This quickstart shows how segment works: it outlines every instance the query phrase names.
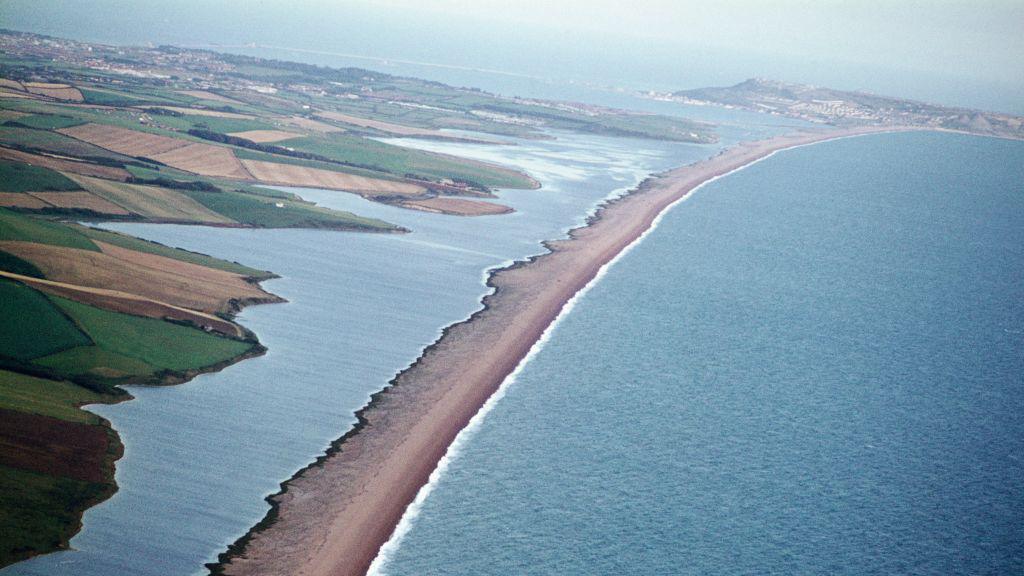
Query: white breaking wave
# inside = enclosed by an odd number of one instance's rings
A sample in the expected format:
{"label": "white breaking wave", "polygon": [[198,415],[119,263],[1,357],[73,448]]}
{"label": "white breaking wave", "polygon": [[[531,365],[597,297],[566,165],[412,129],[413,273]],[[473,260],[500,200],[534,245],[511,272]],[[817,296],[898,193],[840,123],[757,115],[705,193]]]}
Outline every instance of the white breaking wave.
{"label": "white breaking wave", "polygon": [[[367,572],[367,576],[387,576],[387,565],[400,546],[403,539],[413,526],[426,500],[433,491],[454,459],[459,455],[472,436],[481,426],[486,417],[503,397],[527,364],[540,352],[559,324],[575,307],[578,301],[607,274],[608,270],[658,228],[666,213],[695,195],[704,186],[769,158],[780,152],[842,138],[856,137],[860,135],[850,135],[782,148],[732,170],[706,180],[695,187],[682,197],[672,202],[656,215],[649,227],[608,262],[603,265],[592,279],[569,299],[555,318],[516,367],[503,381],[497,390],[485,403],[456,437],[430,476],[427,483],[420,489],[413,503],[409,505],[388,541],[382,546]],[[613,198],[622,194],[614,190],[608,197]]]}

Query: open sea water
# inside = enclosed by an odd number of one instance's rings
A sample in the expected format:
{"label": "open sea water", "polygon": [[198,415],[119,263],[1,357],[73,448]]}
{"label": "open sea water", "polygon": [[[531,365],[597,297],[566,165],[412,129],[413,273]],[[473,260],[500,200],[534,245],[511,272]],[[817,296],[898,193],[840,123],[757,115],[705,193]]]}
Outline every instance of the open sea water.
{"label": "open sea water", "polygon": [[915,133],[858,137],[786,151],[707,185],[667,214],[658,228],[619,261],[575,305],[456,452],[399,541],[376,568],[389,576],[627,574],[1022,574],[1024,564],[1024,143],[949,134]]}

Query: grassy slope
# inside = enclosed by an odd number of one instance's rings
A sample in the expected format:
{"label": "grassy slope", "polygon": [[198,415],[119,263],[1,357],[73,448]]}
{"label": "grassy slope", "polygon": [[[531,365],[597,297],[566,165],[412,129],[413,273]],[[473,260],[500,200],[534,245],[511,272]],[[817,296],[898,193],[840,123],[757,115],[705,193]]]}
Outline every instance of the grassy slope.
{"label": "grassy slope", "polygon": [[91,344],[90,340],[85,334],[42,294],[24,285],[8,280],[0,280],[0,316],[4,319],[0,326],[0,355],[11,357],[22,362],[78,346]]}
{"label": "grassy slope", "polygon": [[89,424],[100,424],[100,419],[96,415],[78,408],[81,404],[102,402],[107,401],[107,396],[71,383],[34,377],[5,370],[0,370],[0,408],[53,417],[68,421]]}
{"label": "grassy slope", "polygon": [[150,99],[137,97],[126,93],[112,90],[92,88],[83,88],[79,87],[87,104],[91,104],[109,106],[133,106],[147,103]]}
{"label": "grassy slope", "polygon": [[81,124],[83,122],[71,116],[51,114],[39,114],[22,117],[7,123],[15,126],[19,125],[34,129],[48,130],[64,128]]}
{"label": "grassy slope", "polygon": [[97,375],[101,377],[113,379],[129,378],[133,377],[140,378],[148,377],[157,372],[157,368],[141,360],[120,354],[98,346],[93,345],[73,348],[34,360],[33,364],[52,369],[55,373],[68,377],[87,375]]}
{"label": "grassy slope", "polygon": [[209,334],[197,329],[155,319],[135,316],[104,310],[55,296],[52,300],[69,315],[98,346],[113,353],[136,359],[156,368],[180,372],[199,369],[224,362],[250,351],[255,345],[251,342],[239,341]]}
{"label": "grassy slope", "polygon": [[13,281],[0,279],[0,314],[5,320],[0,326],[0,358],[8,358],[22,364],[29,363],[53,369],[53,376],[69,378],[88,373],[103,380],[129,378],[143,380],[162,370],[180,374],[222,364],[251,351],[255,343],[226,338],[193,328],[156,319],[136,316],[105,310],[55,296],[47,297],[34,289]]}
{"label": "grassy slope", "polygon": [[58,172],[44,168],[16,162],[0,160],[0,191],[7,192],[52,191],[68,191],[81,189],[78,185]]}
{"label": "grassy slope", "polygon": [[0,209],[0,241],[8,240],[34,242],[94,251],[100,250],[85,234],[74,228],[59,223],[42,220]]}

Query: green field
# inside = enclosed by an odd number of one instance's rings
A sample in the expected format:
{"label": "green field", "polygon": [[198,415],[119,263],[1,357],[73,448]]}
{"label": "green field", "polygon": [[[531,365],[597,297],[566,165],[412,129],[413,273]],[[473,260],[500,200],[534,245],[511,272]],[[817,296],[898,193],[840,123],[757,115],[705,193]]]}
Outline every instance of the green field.
{"label": "green field", "polygon": [[82,124],[82,121],[71,116],[50,114],[41,114],[22,117],[7,123],[25,126],[30,128],[48,130],[64,128]]}
{"label": "green field", "polygon": [[90,424],[100,424],[100,417],[77,407],[83,404],[109,401],[109,397],[71,383],[39,378],[0,369],[0,408],[47,416],[69,421]]}
{"label": "green field", "polygon": [[7,240],[32,242],[95,251],[99,251],[98,247],[86,236],[81,232],[62,224],[39,219],[19,214],[0,208],[0,241]]}
{"label": "green field", "polygon": [[0,280],[0,317],[4,318],[0,326],[0,354],[22,362],[78,346],[87,345],[91,343],[87,336],[42,294],[31,288],[9,280]]}
{"label": "green field", "polygon": [[104,483],[94,483],[63,477],[49,476],[0,465],[0,528],[0,567],[26,557],[29,553],[56,550],[75,533],[83,509],[112,491],[112,485]]}
{"label": "green field", "polygon": [[83,95],[86,103],[91,104],[107,106],[132,106],[139,105],[151,102],[149,99],[136,97],[126,93],[102,89],[80,88],[79,89]]}
{"label": "green field", "polygon": [[79,186],[69,179],[57,172],[49,169],[18,162],[0,160],[0,192],[63,191],[80,190]]}
{"label": "green field", "polygon": [[141,317],[104,310],[58,297],[52,297],[53,301],[71,317],[98,346],[110,352],[138,360],[156,368],[180,372],[199,369],[227,361],[249,351],[253,347],[253,343],[216,336],[197,329],[150,318]]}
{"label": "green field", "polygon": [[81,346],[34,360],[33,364],[46,367],[52,369],[55,373],[65,377],[72,377],[86,374],[115,379],[135,376],[142,377],[147,377],[156,372],[156,368],[140,360],[126,356],[95,346]]}

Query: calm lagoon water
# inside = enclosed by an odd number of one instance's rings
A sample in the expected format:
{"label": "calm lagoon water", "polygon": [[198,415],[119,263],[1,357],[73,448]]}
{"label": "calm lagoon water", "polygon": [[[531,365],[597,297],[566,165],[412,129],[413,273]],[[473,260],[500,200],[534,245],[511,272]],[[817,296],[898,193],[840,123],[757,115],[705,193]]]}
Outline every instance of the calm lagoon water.
{"label": "calm lagoon water", "polygon": [[546,574],[1024,574],[1024,143],[925,133],[861,137],[790,150],[710,184],[666,215],[659,228],[623,258],[580,301],[460,450],[381,571],[391,576]]}
{"label": "calm lagoon water", "polygon": [[278,490],[279,483],[310,462],[355,422],[353,413],[438,337],[445,326],[464,319],[480,306],[486,269],[541,252],[540,240],[561,236],[569,228],[580,225],[597,202],[635,186],[645,175],[713,154],[718,148],[558,134],[559,139],[499,148],[466,146],[463,153],[507,161],[530,171],[545,184],[541,190],[501,192],[501,200],[518,211],[509,216],[462,218],[404,210],[372,203],[347,193],[305,190],[302,195],[321,204],[386,219],[415,231],[403,236],[303,230],[238,230],[166,225],[115,225],[111,228],[272,270],[283,277],[265,283],[265,288],[290,300],[288,304],[248,307],[239,317],[270,350],[266,355],[173,387],[130,387],[135,401],[90,408],[110,420],[125,443],[125,456],[117,465],[118,494],[86,512],[83,531],[72,540],[73,551],[43,556],[0,571],[5,575],[164,576],[207,573],[203,567],[264,516],[268,507],[262,498]]}

